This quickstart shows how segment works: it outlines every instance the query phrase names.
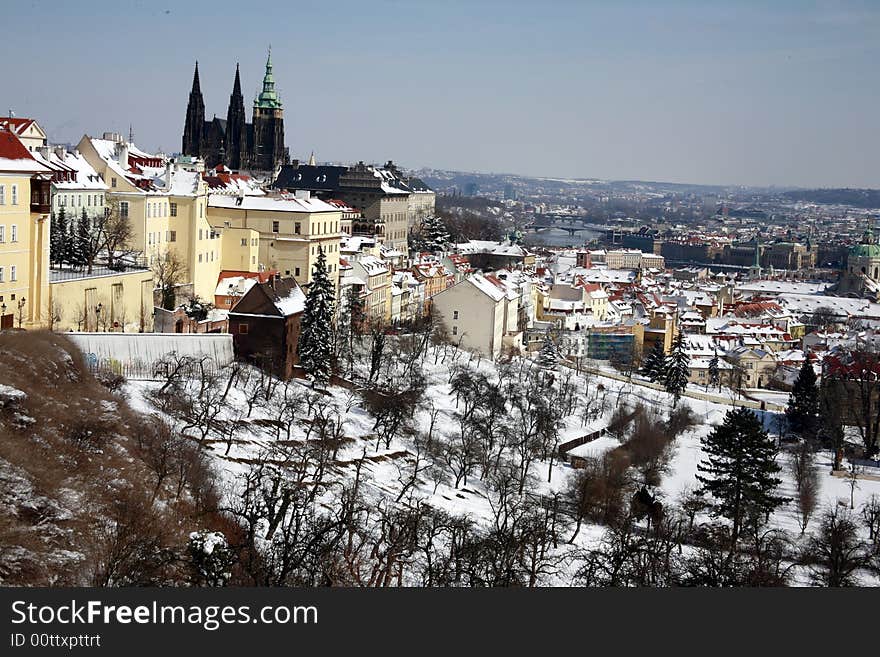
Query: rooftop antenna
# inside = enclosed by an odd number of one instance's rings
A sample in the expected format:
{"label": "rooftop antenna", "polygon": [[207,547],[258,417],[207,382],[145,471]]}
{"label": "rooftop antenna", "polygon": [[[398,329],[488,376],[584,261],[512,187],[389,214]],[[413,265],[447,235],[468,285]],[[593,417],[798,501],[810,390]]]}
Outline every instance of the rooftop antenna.
{"label": "rooftop antenna", "polygon": [[132,124],[130,124],[129,131],[128,142],[133,145],[133,129]]}

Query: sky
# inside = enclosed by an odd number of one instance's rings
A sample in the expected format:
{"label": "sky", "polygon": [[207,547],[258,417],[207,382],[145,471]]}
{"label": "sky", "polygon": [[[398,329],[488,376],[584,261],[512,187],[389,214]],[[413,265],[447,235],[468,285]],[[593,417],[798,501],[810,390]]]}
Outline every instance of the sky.
{"label": "sky", "polygon": [[37,118],[54,142],[77,142],[82,135],[132,129],[139,147],[171,153],[179,151],[194,63],[197,59],[207,114],[225,117],[237,61],[248,111],[262,78],[267,50],[271,44],[276,83],[284,101],[286,140],[293,157],[339,162],[395,162],[402,166],[556,177],[647,180],[715,184],[880,187],[880,2],[711,2],[520,0],[350,0],[247,3],[240,0],[129,0],[73,2],[22,0],[3,6],[5,29],[0,51],[6,64],[0,82],[0,112]]}

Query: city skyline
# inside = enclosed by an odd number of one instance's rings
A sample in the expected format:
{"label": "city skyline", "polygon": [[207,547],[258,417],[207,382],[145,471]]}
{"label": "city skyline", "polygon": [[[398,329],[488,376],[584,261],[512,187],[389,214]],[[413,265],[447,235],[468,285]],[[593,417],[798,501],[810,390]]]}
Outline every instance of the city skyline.
{"label": "city skyline", "polygon": [[27,66],[8,72],[1,108],[40,120],[54,141],[76,143],[83,134],[134,130],[135,140],[144,148],[178,152],[194,62],[198,59],[207,116],[224,116],[238,61],[248,115],[270,44],[278,87],[286,107],[286,139],[293,157],[304,159],[314,150],[319,161],[397,161],[403,166],[548,177],[650,180],[702,184],[820,187],[880,187],[880,136],[875,119],[880,93],[870,82],[880,49],[880,10],[866,3],[760,6],[751,2],[720,8],[682,2],[617,6],[562,2],[543,7],[517,3],[446,3],[441,7],[385,2],[335,5],[332,13],[317,3],[274,8],[273,20],[234,20],[241,7],[224,2],[163,8],[136,1],[122,7],[98,2],[82,7],[13,6],[5,13],[11,24],[22,25],[7,38],[9,50],[36,53]]}

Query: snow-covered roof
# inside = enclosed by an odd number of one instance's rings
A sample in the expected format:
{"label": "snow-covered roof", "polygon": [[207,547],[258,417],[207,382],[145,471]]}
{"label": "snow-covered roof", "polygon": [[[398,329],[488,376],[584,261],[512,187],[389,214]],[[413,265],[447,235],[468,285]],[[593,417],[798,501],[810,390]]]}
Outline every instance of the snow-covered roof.
{"label": "snow-covered roof", "polygon": [[38,173],[51,171],[47,166],[37,161],[14,133],[6,130],[0,130],[0,171],[19,173]]}
{"label": "snow-covered roof", "polygon": [[504,298],[506,294],[505,290],[491,281],[481,274],[473,274],[465,280],[489,297],[494,301],[498,302]]}
{"label": "snow-covered roof", "polygon": [[305,304],[305,295],[302,290],[298,285],[293,285],[286,296],[280,297],[274,301],[276,307],[283,316],[288,316],[303,312]]}
{"label": "snow-covered roof", "polygon": [[338,208],[326,202],[316,198],[297,198],[291,195],[273,196],[242,196],[236,197],[220,194],[210,194],[208,198],[209,207],[249,210],[259,210],[277,212],[314,213],[321,212],[341,212]]}
{"label": "snow-covered roof", "polygon": [[215,290],[215,295],[220,296],[242,296],[254,286],[258,282],[254,277],[236,276],[221,279],[218,284]]}

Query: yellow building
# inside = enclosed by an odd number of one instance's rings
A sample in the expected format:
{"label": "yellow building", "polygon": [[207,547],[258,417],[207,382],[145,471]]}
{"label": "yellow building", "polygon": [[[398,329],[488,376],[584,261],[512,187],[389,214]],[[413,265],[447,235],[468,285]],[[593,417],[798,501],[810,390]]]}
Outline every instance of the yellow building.
{"label": "yellow building", "polygon": [[34,159],[30,152],[14,132],[0,127],[0,328],[42,326],[49,298],[48,291],[51,171]]}
{"label": "yellow building", "polygon": [[50,300],[45,324],[57,331],[149,332],[153,330],[153,272],[147,268],[133,269],[123,272],[113,272],[101,267],[95,267],[92,274],[72,271],[51,271],[52,279],[49,288]]}
{"label": "yellow building", "polygon": [[183,168],[173,161],[146,153],[112,133],[105,133],[103,140],[84,136],[78,148],[88,162],[99,172],[108,186],[111,211],[120,213],[131,221],[132,239],[129,248],[141,253],[146,266],[154,267],[159,259],[174,256],[186,267],[185,280],[179,282],[177,298],[178,303],[191,295],[210,302],[213,298],[218,276],[223,269],[242,271],[259,271],[259,232],[240,226],[232,226],[238,230],[224,232],[222,223],[213,226],[208,217],[208,188],[199,171]]}
{"label": "yellow building", "polygon": [[246,249],[247,253],[224,255],[225,269],[245,270],[235,259],[250,258],[252,263],[247,271],[259,271],[258,267],[278,271],[284,276],[293,276],[302,287],[310,285],[313,268],[318,256],[318,248],[324,249],[329,277],[338,287],[341,222],[344,214],[340,208],[319,199],[289,196],[242,196],[210,195],[208,202],[208,220],[212,227],[224,235],[224,249],[227,240],[242,249]]}

